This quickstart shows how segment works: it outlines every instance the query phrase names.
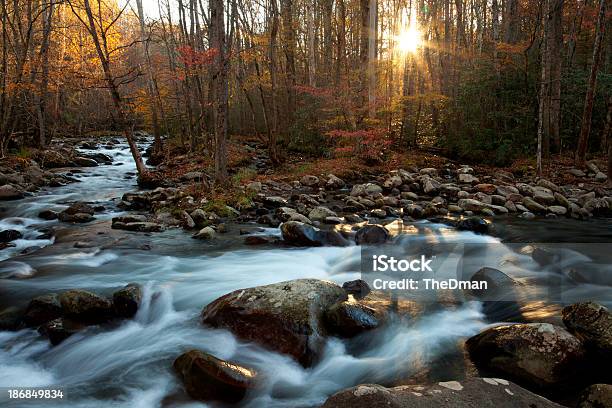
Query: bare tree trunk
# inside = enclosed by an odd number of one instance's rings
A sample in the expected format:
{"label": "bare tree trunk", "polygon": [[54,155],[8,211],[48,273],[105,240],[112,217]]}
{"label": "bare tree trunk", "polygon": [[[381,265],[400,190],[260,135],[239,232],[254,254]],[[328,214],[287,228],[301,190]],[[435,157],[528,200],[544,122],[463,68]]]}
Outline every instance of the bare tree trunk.
{"label": "bare tree trunk", "polygon": [[607,110],[606,121],[602,132],[601,139],[601,150],[605,152],[607,147],[608,143],[610,143],[610,137],[612,137],[612,95],[609,95],[607,102]]}
{"label": "bare tree trunk", "polygon": [[287,118],[290,124],[293,119],[293,115],[296,105],[296,78],[295,55],[296,38],[293,23],[293,0],[281,0],[280,7],[281,7],[283,46],[284,56],[285,54],[287,77]]}
{"label": "bare tree trunk", "polygon": [[315,5],[314,0],[308,0],[306,8],[307,35],[308,37],[308,72],[309,86],[314,87],[316,86],[316,64],[315,41],[315,25],[314,21]]}
{"label": "bare tree trunk", "polygon": [[548,80],[548,63],[549,59],[548,50],[549,22],[548,11],[551,0],[545,0],[542,5],[542,35],[541,58],[541,80],[539,98],[539,111],[538,122],[537,145],[537,175],[542,176],[542,163],[543,151],[546,145],[545,141],[546,131],[548,124],[546,111],[548,106],[549,85]]}
{"label": "bare tree trunk", "polygon": [[214,68],[215,72],[214,81],[214,115],[215,151],[215,179],[216,183],[222,185],[226,183],[228,179],[227,164],[227,148],[226,144],[227,140],[228,124],[228,87],[227,62],[225,54],[225,47],[224,0],[211,0],[210,4],[211,36],[211,47],[217,51],[214,58]]}
{"label": "bare tree trunk", "polygon": [[582,119],[581,129],[575,161],[576,167],[583,167],[585,163],[591,124],[594,97],[595,93],[600,62],[601,62],[602,47],[606,24],[605,20],[606,12],[606,0],[600,0],[600,4],[597,23],[596,33],[591,70],[590,74]]}
{"label": "bare tree trunk", "polygon": [[368,102],[369,116],[373,119],[376,115],[376,99],[377,77],[376,73],[377,69],[377,20],[378,16],[377,9],[377,0],[369,0],[368,38]]}
{"label": "bare tree trunk", "polygon": [[564,0],[555,0],[551,2],[552,8],[551,12],[552,14],[551,29],[548,37],[549,41],[548,53],[550,65],[549,74],[550,72],[550,96],[549,135],[556,152],[560,152],[561,147],[560,134],[561,94],[561,70],[562,66],[561,55],[561,51],[563,47],[563,31],[562,18],[563,14]]}
{"label": "bare tree trunk", "polygon": [[277,59],[276,55],[278,28],[279,24],[276,0],[270,0],[270,10],[269,23],[271,24],[270,29],[269,56],[271,86],[272,96],[271,100],[272,104],[272,127],[268,144],[269,155],[273,164],[276,165],[280,162],[278,155],[276,138],[278,130],[278,117],[277,94]]}
{"label": "bare tree trunk", "polygon": [[50,40],[54,10],[54,2],[51,2],[43,12],[43,38],[40,52],[42,61],[42,68],[41,81],[39,90],[37,111],[39,123],[39,142],[40,147],[44,147],[47,143],[47,139],[46,106],[48,98],[49,63],[49,52]]}
{"label": "bare tree trunk", "polygon": [[142,0],[136,0],[140,27],[140,36],[142,51],[146,68],[147,96],[152,117],[154,138],[155,140],[154,149],[157,153],[162,149],[161,133],[158,117],[158,110],[154,80],[148,46],[148,40],[145,29],[144,13],[143,9]]}

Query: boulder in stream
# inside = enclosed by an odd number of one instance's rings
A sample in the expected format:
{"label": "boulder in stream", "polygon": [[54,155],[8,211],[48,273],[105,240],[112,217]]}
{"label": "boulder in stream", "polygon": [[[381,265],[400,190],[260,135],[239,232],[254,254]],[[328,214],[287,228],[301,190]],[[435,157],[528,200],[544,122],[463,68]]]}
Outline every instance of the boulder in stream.
{"label": "boulder in stream", "polygon": [[355,240],[358,245],[370,245],[383,244],[388,240],[389,236],[389,231],[384,227],[380,225],[374,224],[369,224],[360,228],[357,232],[355,236]]}
{"label": "boulder in stream", "polygon": [[142,290],[141,286],[135,283],[130,283],[113,294],[113,306],[115,314],[120,317],[127,318],[131,318],[137,313],[142,297]]}
{"label": "boulder in stream", "polygon": [[77,321],[92,324],[102,323],[111,319],[114,315],[113,310],[113,306],[110,300],[85,290],[74,289],[59,294],[59,301],[66,316]]}
{"label": "boulder in stream", "polygon": [[376,310],[354,301],[339,302],[330,307],[325,313],[325,327],[331,333],[343,337],[353,337],[370,330],[376,329],[380,324],[380,316],[376,316]]}
{"label": "boulder in stream", "polygon": [[544,408],[562,408],[562,406],[522,388],[515,384],[503,379],[470,377],[457,381],[451,381],[422,385],[406,385],[389,388],[374,384],[364,384],[340,391],[327,399],[321,408],[349,408],[358,407],[381,408],[470,408],[510,408],[521,407]]}
{"label": "boulder in stream", "polygon": [[331,230],[332,231],[325,231],[304,223],[297,221],[289,221],[284,223],[280,227],[283,239],[287,244],[298,246],[346,246],[350,244],[339,232]]}
{"label": "boulder in stream", "polygon": [[38,330],[40,334],[46,336],[48,338],[52,345],[57,345],[69,337],[78,332],[84,330],[86,326],[83,324],[67,318],[59,318],[48,322],[41,326]]}
{"label": "boulder in stream", "polygon": [[583,345],[578,339],[561,327],[546,323],[529,323],[497,326],[486,330],[468,339],[466,345],[472,359],[479,367],[498,372],[508,376],[518,381],[537,387],[548,387],[564,384],[576,378],[581,369],[585,352]]}
{"label": "boulder in stream", "polygon": [[60,301],[58,295],[54,293],[51,293],[39,296],[32,299],[29,303],[23,318],[25,324],[30,327],[35,327],[54,319],[61,317],[63,313]]}
{"label": "boulder in stream", "polygon": [[4,230],[0,231],[0,243],[5,243],[13,241],[19,239],[23,237],[22,233],[16,230],[8,229],[10,230]]}
{"label": "boulder in stream", "polygon": [[24,197],[24,192],[14,186],[10,184],[6,184],[1,186],[0,187],[0,201],[15,200],[20,199]]}
{"label": "boulder in stream", "polygon": [[181,380],[187,393],[194,399],[205,401],[221,401],[235,403],[241,400],[249,389],[254,388],[257,372],[251,369],[232,362],[221,360],[209,354],[196,350],[191,350],[177,357],[173,365],[175,371]]}
{"label": "boulder in stream", "polygon": [[330,282],[313,279],[300,279],[233,291],[217,299],[204,308],[202,312],[202,322],[211,326],[230,329],[238,338],[256,342],[278,352],[290,355],[304,366],[310,366],[320,355],[323,345],[322,318],[325,312],[336,303],[347,299],[347,293],[339,286]]}

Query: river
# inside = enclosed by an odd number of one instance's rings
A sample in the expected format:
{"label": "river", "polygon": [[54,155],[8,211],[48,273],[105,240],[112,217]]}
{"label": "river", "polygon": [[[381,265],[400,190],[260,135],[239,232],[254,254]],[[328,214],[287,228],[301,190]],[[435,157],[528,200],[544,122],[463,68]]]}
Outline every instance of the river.
{"label": "river", "polygon": [[[96,217],[101,222],[122,213],[115,205],[124,192],[136,190],[135,170],[125,143],[100,151],[113,157],[114,164],[79,170],[72,175],[81,182],[45,190],[32,197],[6,204],[0,229],[18,229],[25,236],[0,254],[0,306],[25,306],[33,296],[78,287],[106,295],[133,281],[145,286],[143,302],[135,318],[109,327],[91,327],[53,347],[33,329],[0,333],[0,387],[62,387],[65,400],[55,402],[58,406],[85,407],[206,407],[185,397],[172,370],[173,359],[191,347],[255,368],[263,379],[261,386],[246,397],[244,407],[315,407],[338,390],[363,382],[393,384],[416,374],[434,380],[449,380],[465,374],[462,341],[496,321],[485,313],[481,302],[467,301],[445,306],[438,302],[416,303],[413,318],[394,318],[386,327],[352,340],[329,339],[321,362],[306,370],[289,358],[238,340],[228,331],[203,327],[198,320],[202,307],[231,290],[299,278],[327,279],[339,283],[360,278],[360,248],[252,248],[243,246],[236,233],[211,244],[195,240],[179,229],[141,237],[149,250],[133,247],[90,248],[53,251],[53,239],[39,236],[59,221],[41,221],[35,214],[44,209],[62,210],[72,201],[93,202],[107,209]],[[596,244],[563,250],[571,254],[553,266],[541,267],[529,255],[519,253],[505,242],[525,243],[535,240],[566,243],[611,242],[612,223],[608,220],[582,222],[551,220],[530,221],[508,220],[495,223],[501,238],[456,231],[447,226],[422,221],[404,227],[404,232],[394,238],[397,247],[412,248],[418,244],[479,243],[481,252],[471,257],[475,265],[497,267],[508,264],[511,276],[535,289],[520,302],[520,309],[503,320],[558,321],[559,304],[592,298],[606,303],[612,300],[611,282],[612,264],[605,257],[610,244]],[[571,280],[552,296],[547,277],[567,273]],[[18,254],[30,246],[52,246],[25,256]],[[28,403],[27,407],[50,406],[49,401]],[[20,407],[18,402],[2,401],[3,407]],[[580,281],[570,272],[578,270],[581,274]],[[585,254],[595,247],[599,255]],[[279,234],[277,229],[266,229],[266,233]],[[74,228],[91,228],[88,224]]]}

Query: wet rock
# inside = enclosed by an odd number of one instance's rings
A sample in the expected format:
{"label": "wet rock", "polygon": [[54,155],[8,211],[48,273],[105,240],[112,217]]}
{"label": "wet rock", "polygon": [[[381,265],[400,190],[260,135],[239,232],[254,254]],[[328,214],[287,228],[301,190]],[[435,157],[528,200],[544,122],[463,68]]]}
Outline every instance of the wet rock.
{"label": "wet rock", "polygon": [[336,304],[327,309],[324,316],[325,326],[329,333],[343,337],[353,337],[365,332],[379,327],[380,323],[376,315],[376,311],[372,308],[353,301],[344,301]]}
{"label": "wet rock", "polygon": [[612,385],[608,384],[593,384],[583,391],[578,402],[577,408],[608,408],[612,407]]}
{"label": "wet rock", "polygon": [[568,199],[563,195],[559,193],[555,192],[554,195],[554,197],[557,203],[562,206],[566,208],[568,208],[570,207],[570,203]]}
{"label": "wet rock", "polygon": [[473,199],[459,199],[457,205],[461,208],[466,211],[470,211],[479,212],[483,210],[485,208],[487,208],[487,205],[477,200]]}
{"label": "wet rock", "polygon": [[612,315],[606,307],[592,302],[585,302],[583,303],[578,303],[565,307],[562,311],[563,322],[570,332],[583,341],[585,345],[603,356],[612,357]]}
{"label": "wet rock", "polygon": [[385,210],[381,209],[374,209],[370,211],[370,216],[374,217],[375,218],[385,218],[387,217],[387,213]]}
{"label": "wet rock", "polygon": [[122,223],[126,224],[129,223],[142,222],[146,222],[146,216],[142,215],[130,214],[132,215],[126,215],[112,218],[112,224],[117,223]]}
{"label": "wet rock", "polygon": [[567,208],[566,208],[562,206],[549,206],[548,209],[548,211],[556,215],[562,216],[567,214]]}
{"label": "wet rock", "polygon": [[551,205],[555,203],[555,198],[552,191],[548,189],[540,187],[535,187],[534,190],[533,198],[536,202],[541,204],[544,205]]}
{"label": "wet rock", "polygon": [[89,159],[93,159],[95,161],[99,164],[112,164],[113,160],[111,156],[101,153],[95,153],[91,154],[88,154],[83,157],[85,157]]}
{"label": "wet rock", "polygon": [[24,323],[29,327],[35,327],[62,316],[63,313],[58,294],[52,293],[33,298],[29,303],[23,318]]}
{"label": "wet rock", "polygon": [[389,231],[381,225],[373,224],[369,224],[362,227],[356,232],[355,239],[357,245],[373,245],[382,244],[386,242],[389,237]]}
{"label": "wet rock", "polygon": [[287,207],[281,207],[275,211],[275,214],[278,219],[284,222],[289,221],[297,221],[302,222],[308,224],[312,224],[311,220],[307,217],[297,212],[295,209]]}
{"label": "wet rock", "polygon": [[61,212],[63,213],[59,213],[58,218],[60,221],[68,223],[87,223],[92,221],[96,218],[89,214],[81,213],[72,214],[68,214]]}
{"label": "wet rock", "polygon": [[300,179],[300,183],[305,186],[310,187],[314,187],[318,185],[319,183],[319,178],[315,176],[311,175],[305,175]]}
{"label": "wet rock", "polygon": [[116,315],[125,318],[132,318],[137,312],[142,299],[142,290],[141,286],[135,283],[130,283],[123,288],[113,293],[113,308]]}
{"label": "wet rock", "polygon": [[92,324],[96,324],[105,322],[109,320],[113,317],[113,307],[111,301],[105,298],[85,290],[74,289],[59,294],[59,301],[61,305],[63,313],[69,318],[81,322]]}
{"label": "wet rock", "polygon": [[193,236],[193,238],[203,240],[211,240],[215,238],[216,234],[216,232],[212,227],[208,226],[203,228],[197,233]]}
{"label": "wet rock", "polygon": [[0,312],[0,331],[14,331],[19,330],[22,326],[22,311],[17,308],[13,307],[8,308]]}
{"label": "wet rock", "polygon": [[441,185],[439,182],[431,178],[427,177],[427,178],[423,180],[423,191],[427,194],[436,194],[439,192]]}
{"label": "wet rock", "polygon": [[364,184],[360,184],[354,185],[351,191],[350,195],[355,197],[358,196],[370,196],[383,192],[382,187],[376,184],[372,183],[368,183]]}
{"label": "wet rock", "polygon": [[472,231],[478,233],[484,234],[488,233],[490,228],[490,224],[485,220],[479,217],[473,216],[472,217],[464,218],[460,220],[457,224],[457,229],[462,230]]}
{"label": "wet rock", "polygon": [[283,239],[287,244],[298,246],[345,246],[349,245],[348,241],[340,234],[336,231],[324,231],[307,224],[297,221],[289,221],[284,223],[280,227]]}
{"label": "wet rock", "polygon": [[182,210],[180,215],[183,223],[183,228],[188,229],[194,229],[196,226],[196,224],[192,217],[186,211]]}
{"label": "wet rock", "polygon": [[14,186],[9,184],[4,185],[0,186],[0,201],[16,200],[24,197],[24,192]]}
{"label": "wet rock", "polygon": [[607,175],[604,173],[600,171],[601,172],[596,173],[595,177],[595,181],[598,182],[605,182],[607,179]]}
{"label": "wet rock", "polygon": [[191,212],[190,216],[191,216],[197,227],[203,227],[206,223],[208,221],[208,217],[206,213],[201,209],[198,208]]}
{"label": "wet rock", "polygon": [[113,222],[111,226],[114,229],[124,230],[138,232],[159,232],[163,231],[164,227],[160,224],[152,222],[130,222],[126,223],[120,222]]}
{"label": "wet rock", "polygon": [[531,254],[533,260],[537,262],[540,266],[548,266],[555,263],[559,260],[559,255],[545,247],[539,246],[535,246]]}
{"label": "wet rock", "polygon": [[383,182],[383,187],[389,190],[400,186],[404,183],[402,179],[399,175],[395,175],[388,178],[388,179]]}
{"label": "wet rock", "polygon": [[325,218],[330,217],[337,217],[337,214],[333,211],[326,207],[322,206],[318,206],[311,210],[308,214],[308,218],[313,221],[315,221],[324,222]]}
{"label": "wet rock", "polygon": [[85,329],[86,326],[79,322],[65,318],[59,318],[48,322],[41,326],[38,330],[40,334],[47,337],[52,345],[57,345],[59,344],[69,337]]}
{"label": "wet rock", "polygon": [[251,235],[246,237],[245,237],[244,241],[245,245],[253,246],[264,245],[270,244],[275,242],[277,237],[258,235]]}
{"label": "wet rock", "polygon": [[416,385],[404,385],[392,388],[387,388],[380,385],[364,384],[340,391],[327,399],[321,408],[351,408],[358,407],[381,408],[505,408],[527,407],[534,408],[563,408],[561,406],[503,379],[467,377],[458,381],[440,382],[436,384]]}
{"label": "wet rock", "polygon": [[345,186],[345,182],[344,181],[333,174],[329,174],[326,181],[325,185],[327,189],[340,189],[344,187]]}
{"label": "wet rock", "polygon": [[54,211],[50,210],[42,210],[38,215],[39,218],[46,220],[53,220],[58,218],[58,213]]}
{"label": "wet rock", "polygon": [[599,216],[603,217],[611,215],[610,207],[610,203],[604,198],[593,198],[586,201],[584,205],[584,209],[585,209],[589,212],[595,216]]}
{"label": "wet rock", "polygon": [[357,299],[361,299],[367,296],[371,291],[370,287],[366,281],[359,279],[350,281],[343,283],[342,287],[349,295],[353,295],[353,297]]}
{"label": "wet rock", "polygon": [[520,214],[519,217],[525,219],[530,220],[535,218],[535,214],[531,213],[532,212],[525,211]]}
{"label": "wet rock", "polygon": [[191,350],[179,356],[174,362],[173,367],[190,397],[204,401],[221,401],[235,403],[241,400],[249,390],[253,388],[258,374],[254,370],[238,365],[237,363],[221,360],[209,354],[196,350]]}
{"label": "wet rock", "polygon": [[600,172],[600,171],[597,165],[594,161],[590,161],[586,163],[586,166],[589,172],[596,174],[596,173]]}
{"label": "wet rock", "polygon": [[484,296],[490,299],[496,297],[508,295],[520,284],[506,274],[498,269],[487,267],[483,267],[476,272],[470,279],[472,281],[483,281],[487,282],[487,290],[471,290],[471,293],[476,296]]}
{"label": "wet rock", "polygon": [[343,289],[334,283],[312,279],[301,279],[234,291],[215,300],[202,310],[202,320],[204,324],[231,330],[235,335],[244,340],[256,342],[278,352],[289,355],[305,366],[310,366],[322,353],[324,333],[320,331],[323,326],[322,321],[324,312],[336,303],[347,299],[347,294]]}
{"label": "wet rock", "polygon": [[571,175],[572,175],[576,177],[585,177],[586,175],[586,173],[579,169],[573,168],[568,171]]}
{"label": "wet rock", "polygon": [[0,243],[5,243],[13,241],[19,239],[23,237],[22,233],[16,230],[8,229],[10,230],[6,230],[0,231]]}
{"label": "wet rock", "polygon": [[73,160],[73,161],[77,166],[82,167],[94,167],[98,166],[98,162],[96,160],[89,158],[77,156]]}
{"label": "wet rock", "polygon": [[478,366],[498,372],[525,383],[538,387],[544,387],[560,385],[570,381],[576,377],[580,371],[585,352],[582,343],[575,337],[561,327],[546,323],[533,323],[529,324],[504,325],[488,329],[467,340],[466,345],[472,359]]}

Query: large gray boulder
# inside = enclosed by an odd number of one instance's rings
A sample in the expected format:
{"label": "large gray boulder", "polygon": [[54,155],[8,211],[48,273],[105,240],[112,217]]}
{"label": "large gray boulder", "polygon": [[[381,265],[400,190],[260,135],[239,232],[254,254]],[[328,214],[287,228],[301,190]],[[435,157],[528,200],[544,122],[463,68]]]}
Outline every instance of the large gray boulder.
{"label": "large gray boulder", "polygon": [[488,329],[467,340],[466,345],[472,359],[479,367],[489,369],[523,382],[538,387],[556,386],[572,380],[579,372],[585,352],[582,342],[561,327],[546,323],[531,323],[527,324],[504,325]]}
{"label": "large gray boulder", "polygon": [[323,318],[325,311],[338,302],[347,300],[347,294],[341,287],[333,283],[314,279],[300,279],[234,291],[217,299],[204,308],[202,312],[202,322],[211,326],[229,329],[238,337],[244,340],[253,341],[281,353],[290,355],[304,366],[309,366],[319,357],[323,346],[324,331]]}
{"label": "large gray boulder", "polygon": [[112,304],[110,300],[88,291],[75,289],[60,293],[59,299],[63,312],[66,316],[74,320],[91,324],[103,323],[113,318],[114,314]]}
{"label": "large gray boulder", "polygon": [[191,350],[181,355],[174,361],[173,368],[182,382],[188,394],[195,399],[205,401],[221,401],[235,403],[241,400],[249,389],[254,387],[257,374],[254,370],[237,364],[219,359],[209,354],[196,350]]}
{"label": "large gray boulder", "polygon": [[390,388],[372,384],[364,384],[341,391],[333,395],[323,404],[322,408],[352,408],[357,407],[380,408],[514,408],[519,407],[542,408],[561,408],[562,406],[522,388],[515,384],[503,379],[491,378],[472,378],[455,381],[440,382],[436,384],[418,385],[407,385]]}
{"label": "large gray boulder", "polygon": [[23,198],[25,194],[21,190],[14,186],[9,184],[5,184],[5,185],[0,186],[0,201],[14,200]]}

